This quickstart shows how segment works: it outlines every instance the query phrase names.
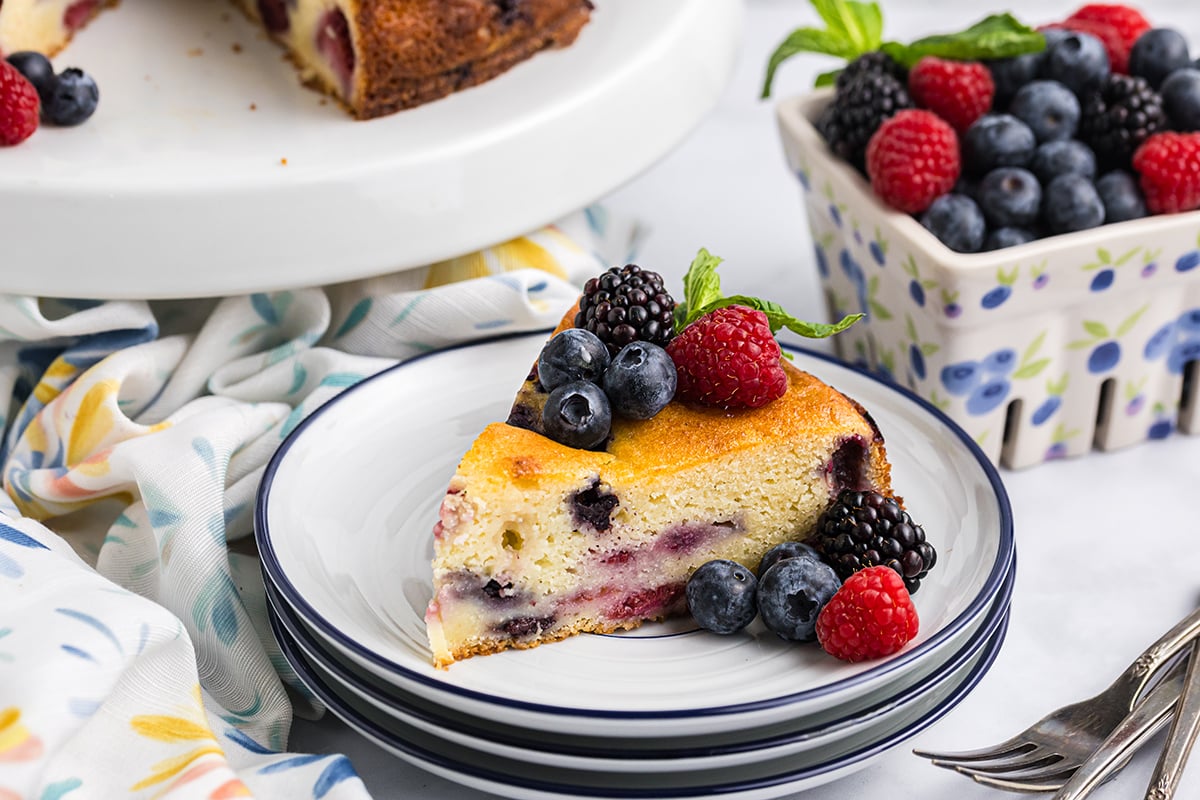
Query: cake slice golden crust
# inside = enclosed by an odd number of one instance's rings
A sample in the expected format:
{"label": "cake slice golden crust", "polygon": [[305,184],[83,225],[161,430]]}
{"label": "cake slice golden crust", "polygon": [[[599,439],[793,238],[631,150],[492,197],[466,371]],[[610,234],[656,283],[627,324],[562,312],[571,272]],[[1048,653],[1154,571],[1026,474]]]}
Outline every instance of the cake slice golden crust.
{"label": "cake slice golden crust", "polygon": [[[606,451],[575,450],[514,424],[494,423],[482,432],[462,461],[445,497],[435,531],[434,594],[426,618],[434,660],[440,667],[469,656],[540,644],[584,631],[607,632],[680,613],[686,579],[700,563],[725,557],[755,567],[765,551],[779,542],[803,538],[840,488],[874,488],[890,493],[890,471],[881,434],[861,407],[818,379],[785,363],[790,388],[782,398],[759,409],[729,412],[672,403],[649,421],[616,419]],[[519,394],[512,419],[531,418],[542,393],[531,379]]]}

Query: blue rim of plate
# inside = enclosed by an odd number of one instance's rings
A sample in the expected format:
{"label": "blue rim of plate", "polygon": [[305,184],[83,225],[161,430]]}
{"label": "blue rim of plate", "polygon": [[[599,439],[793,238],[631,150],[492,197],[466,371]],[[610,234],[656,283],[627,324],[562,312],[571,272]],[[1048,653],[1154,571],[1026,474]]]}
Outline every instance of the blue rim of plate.
{"label": "blue rim of plate", "polygon": [[266,579],[272,583],[287,604],[334,643],[379,668],[433,690],[477,702],[556,717],[638,720],[663,720],[731,715],[784,706],[837,693],[904,668],[956,633],[991,603],[1014,560],[1015,546],[1012,511],[1007,492],[996,468],[969,435],[941,410],[908,389],[827,354],[783,343],[784,349],[852,372],[907,400],[931,416],[956,437],[977,462],[992,487],[1000,511],[998,547],[994,563],[979,592],[956,618],[950,621],[927,640],[873,668],[821,686],[773,698],[706,708],[655,710],[624,710],[581,708],[524,701],[453,685],[434,675],[423,674],[384,657],[358,643],[322,616],[288,580],[271,542],[266,510],[277,471],[291,448],[320,417],[346,398],[370,388],[373,384],[420,361],[457,351],[514,339],[544,337],[549,328],[472,341],[417,356],[360,381],[322,404],[301,421],[276,450],[266,467],[255,498],[254,535]]}
{"label": "blue rim of plate", "polygon": [[860,722],[866,717],[890,711],[900,702],[909,702],[940,685],[942,680],[980,652],[1008,617],[1015,576],[1014,564],[979,630],[943,664],[913,687],[840,717],[803,728],[754,740],[718,745],[633,750],[575,744],[556,738],[533,740],[524,738],[521,728],[505,725],[503,733],[459,719],[444,717],[422,708],[414,707],[390,695],[354,674],[307,631],[269,584],[266,588],[269,612],[273,620],[289,639],[289,647],[296,641],[303,652],[298,654],[307,669],[296,672],[303,682],[315,663],[353,691],[366,695],[372,703],[397,709],[426,723],[478,739],[496,740],[499,732],[504,743],[513,747],[560,755],[599,759],[643,760],[690,759],[755,751],[801,741]]}
{"label": "blue rim of plate", "polygon": [[[821,763],[764,777],[715,785],[649,789],[582,787],[495,771],[430,751],[399,736],[347,707],[342,699],[322,681],[314,675],[280,626],[280,622],[274,614],[269,614],[269,621],[283,654],[315,696],[336,716],[357,733],[374,742],[405,753],[425,766],[431,765],[500,785],[581,797],[658,798],[693,798],[755,790],[817,777],[853,765],[894,748],[934,724],[960,703],[978,684],[990,669],[1002,648],[1008,630],[1009,616],[1006,610],[979,660],[960,684],[934,707],[904,727],[866,745]],[[536,771],[539,765],[529,764],[530,769]]]}

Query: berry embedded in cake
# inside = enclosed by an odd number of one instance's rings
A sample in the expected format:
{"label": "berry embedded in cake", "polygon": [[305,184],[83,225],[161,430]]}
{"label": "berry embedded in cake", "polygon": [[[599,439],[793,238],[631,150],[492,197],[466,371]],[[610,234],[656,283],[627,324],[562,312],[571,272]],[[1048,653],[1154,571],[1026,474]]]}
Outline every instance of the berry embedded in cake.
{"label": "berry embedded in cake", "polygon": [[[803,538],[842,489],[890,493],[890,470],[881,433],[863,407],[782,358],[774,338],[757,357],[783,377],[783,392],[759,405],[728,405],[729,394],[694,394],[681,383],[673,398],[647,418],[624,415],[605,398],[604,382],[582,378],[563,385],[597,385],[586,404],[571,408],[571,417],[591,431],[599,417],[609,428],[585,446],[562,441],[558,422],[546,427],[547,416],[560,414],[534,368],[521,387],[508,421],[489,424],[466,453],[449,485],[434,529],[433,596],[425,617],[434,662],[441,668],[466,657],[547,643],[582,632],[612,632],[685,612],[687,580],[700,565],[718,559],[755,564],[775,545]],[[702,250],[684,282],[693,289],[673,315],[682,336],[698,321],[712,347],[724,347],[724,327],[703,322],[711,313],[733,309],[744,319],[760,313],[770,326],[784,324],[812,335],[829,335],[854,322],[854,316],[834,326],[811,325],[786,316],[777,305],[721,296],[713,259]],[[568,311],[556,333],[573,329],[578,309]],[[623,347],[657,348],[658,344],[634,341]],[[688,354],[700,346],[689,333]],[[550,352],[560,356],[564,346],[555,344]],[[665,351],[676,357],[669,340]]]}
{"label": "berry embedded in cake", "polygon": [[[591,0],[458,0],[452,4],[438,0],[378,0],[366,3],[349,0],[234,0],[247,16],[284,47],[304,82],[338,99],[357,119],[371,119],[425,103],[490,80],[544,49],[570,46],[591,16]],[[103,9],[116,4],[115,0],[3,0],[0,4],[0,54],[31,50],[54,56],[83,27]]]}

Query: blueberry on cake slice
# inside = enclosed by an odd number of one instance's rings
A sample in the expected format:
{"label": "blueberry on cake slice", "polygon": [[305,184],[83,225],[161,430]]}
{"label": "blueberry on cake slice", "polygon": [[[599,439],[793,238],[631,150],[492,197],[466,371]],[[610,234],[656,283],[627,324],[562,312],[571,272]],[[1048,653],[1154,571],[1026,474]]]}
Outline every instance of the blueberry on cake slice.
{"label": "blueberry on cake slice", "polygon": [[830,335],[852,323],[856,316],[828,326],[791,319],[775,304],[720,295],[715,259],[702,250],[685,279],[685,301],[678,310],[657,275],[634,267],[614,268],[585,285],[581,300],[552,335],[518,393],[507,421],[489,424],[466,453],[450,483],[434,528],[433,595],[425,616],[433,660],[440,668],[470,656],[539,645],[583,632],[612,632],[685,612],[686,580],[701,564],[719,558],[754,565],[774,545],[803,538],[842,489],[890,491],[890,470],[881,433],[861,405],[783,359],[773,331],[781,324],[811,336]]}

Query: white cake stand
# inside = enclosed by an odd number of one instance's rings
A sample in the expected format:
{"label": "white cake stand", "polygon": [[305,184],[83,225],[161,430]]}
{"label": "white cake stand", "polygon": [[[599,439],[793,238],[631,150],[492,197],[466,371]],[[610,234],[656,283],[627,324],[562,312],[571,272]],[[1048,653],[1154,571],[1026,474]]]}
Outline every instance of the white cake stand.
{"label": "white cake stand", "polygon": [[540,54],[489,83],[413,110],[367,122],[355,122],[333,103],[299,85],[293,67],[228,4],[128,0],[102,16],[56,59],[56,68],[79,65],[98,78],[102,104],[93,118],[76,129],[42,128],[21,146],[0,149],[0,292],[109,299],[213,296],[329,283],[375,275],[456,255],[524,233],[589,203],[633,177],[671,149],[711,109],[731,73],[740,40],[741,0],[597,0],[592,20],[572,47]]}

